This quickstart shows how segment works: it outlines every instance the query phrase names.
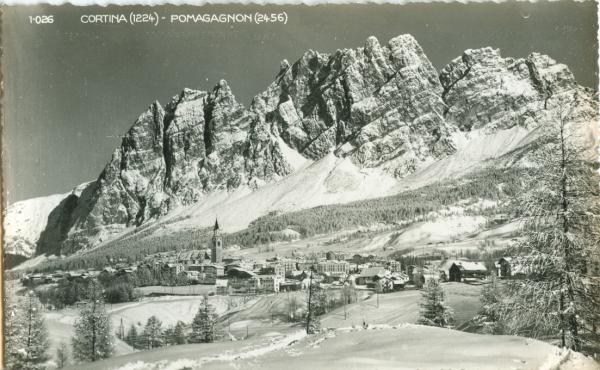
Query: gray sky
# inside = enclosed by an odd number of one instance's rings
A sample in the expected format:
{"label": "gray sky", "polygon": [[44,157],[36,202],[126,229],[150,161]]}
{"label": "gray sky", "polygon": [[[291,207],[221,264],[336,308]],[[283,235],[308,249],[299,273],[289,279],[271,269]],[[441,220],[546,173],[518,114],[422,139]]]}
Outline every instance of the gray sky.
{"label": "gray sky", "polygon": [[[69,191],[76,185],[96,178],[120,142],[120,137],[152,101],[158,100],[163,104],[185,87],[208,90],[222,78],[226,79],[240,102],[248,106],[252,97],[266,88],[278,71],[280,61],[286,57],[292,64],[307,48],[329,53],[341,48],[362,46],[367,36],[374,35],[383,43],[399,34],[410,33],[417,39],[436,68],[440,69],[467,48],[490,46],[501,49],[504,56],[523,57],[534,51],[544,53],[569,66],[580,84],[594,88],[598,85],[596,26],[596,3],[561,1],[550,3],[362,5],[324,6],[224,6],[181,7],[165,6],[145,9],[162,15],[194,13],[276,11],[285,10],[289,18],[288,25],[262,25],[198,24],[179,25],[161,24],[157,27],[138,25],[82,25],[79,20],[82,14],[127,13],[144,8],[120,7],[107,8],[62,6],[4,7],[3,26],[4,56],[2,70],[5,81],[4,174],[9,203],[28,198]],[[54,14],[53,25],[29,25],[28,15]]]}

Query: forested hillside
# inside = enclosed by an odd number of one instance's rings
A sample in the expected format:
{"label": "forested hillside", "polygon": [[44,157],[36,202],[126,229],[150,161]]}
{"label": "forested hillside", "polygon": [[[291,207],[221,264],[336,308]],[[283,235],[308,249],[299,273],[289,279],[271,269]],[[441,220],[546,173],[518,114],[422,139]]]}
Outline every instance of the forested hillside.
{"label": "forested hillside", "polygon": [[494,200],[509,199],[517,193],[520,186],[520,175],[522,170],[513,168],[507,169],[487,168],[462,179],[439,182],[414,190],[403,192],[398,195],[329,206],[322,206],[290,213],[263,216],[252,222],[247,229],[228,235],[226,239],[227,243],[249,246],[277,241],[272,233],[289,228],[298,232],[304,237],[336,231],[359,226],[369,226],[375,223],[405,223],[426,218],[428,214],[465,200],[485,199]]}

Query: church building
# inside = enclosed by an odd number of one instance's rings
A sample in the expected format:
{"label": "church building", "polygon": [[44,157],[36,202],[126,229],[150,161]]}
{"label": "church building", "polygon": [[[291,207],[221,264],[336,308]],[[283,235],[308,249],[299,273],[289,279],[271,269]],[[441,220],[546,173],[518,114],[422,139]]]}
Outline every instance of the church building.
{"label": "church building", "polygon": [[219,220],[215,220],[215,224],[213,230],[213,235],[211,241],[211,263],[222,263],[223,255],[223,246],[222,237],[219,226],[218,221]]}

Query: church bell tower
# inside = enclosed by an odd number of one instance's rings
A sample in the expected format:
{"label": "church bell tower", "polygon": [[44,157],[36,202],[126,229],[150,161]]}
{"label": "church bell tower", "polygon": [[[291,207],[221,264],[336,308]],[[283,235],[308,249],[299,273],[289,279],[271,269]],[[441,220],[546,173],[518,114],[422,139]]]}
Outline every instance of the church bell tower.
{"label": "church bell tower", "polygon": [[218,220],[215,220],[215,224],[213,230],[213,235],[211,241],[211,263],[222,263],[222,251],[223,247],[222,242],[222,238],[218,222]]}

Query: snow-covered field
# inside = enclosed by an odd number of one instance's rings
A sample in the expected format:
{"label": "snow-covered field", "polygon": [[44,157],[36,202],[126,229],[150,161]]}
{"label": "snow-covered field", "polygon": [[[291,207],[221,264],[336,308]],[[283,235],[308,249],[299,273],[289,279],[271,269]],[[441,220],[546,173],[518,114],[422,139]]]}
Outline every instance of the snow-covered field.
{"label": "snow-covered field", "polygon": [[[137,324],[143,327],[150,316],[157,316],[165,328],[171,325],[175,325],[179,320],[186,322],[191,322],[198,311],[203,299],[203,296],[165,296],[163,297],[145,298],[138,302],[134,302],[119,304],[107,307],[112,320],[113,328],[117,328],[122,318],[126,330],[132,324]],[[217,314],[223,314],[227,309],[226,297],[222,296],[209,296],[209,303],[214,307]]]}
{"label": "snow-covered field", "polygon": [[486,221],[485,217],[481,216],[450,216],[448,217],[442,217],[436,220],[419,223],[411,226],[400,235],[396,240],[394,244],[400,246],[419,245],[425,243],[436,243],[455,240],[464,238],[465,236],[483,228]]}
{"label": "snow-covered field", "polygon": [[202,295],[214,293],[216,292],[216,287],[213,285],[186,285],[182,286],[150,286],[140,287],[136,289],[145,296],[148,296],[153,294],[162,295]]}
{"label": "snow-covered field", "polygon": [[453,330],[408,324],[395,325],[374,325],[365,330],[361,328],[342,328],[307,337],[301,330],[279,335],[268,335],[246,341],[178,346],[118,357],[86,365],[87,370],[113,369],[126,370],[263,369],[285,369],[289,370],[322,369],[470,369],[477,370],[496,369],[500,370],[567,369],[594,370],[599,368],[596,362],[579,354],[561,350],[547,343],[519,337],[470,334]]}
{"label": "snow-covered field", "polygon": [[[223,316],[221,326],[226,335],[229,331],[237,340],[248,338],[260,338],[266,335],[275,336],[292,332],[298,329],[298,324],[287,321],[289,299],[296,299],[298,310],[297,315],[301,315],[306,303],[306,291],[265,295],[245,301],[242,297],[209,296],[209,300],[218,315]],[[346,306],[347,318],[344,320],[344,308],[339,308],[325,315],[322,320],[323,327],[338,328],[359,325],[364,321],[370,324],[395,324],[416,322],[421,292],[408,290],[394,293],[380,295],[378,308],[376,296],[372,296],[365,300],[366,292],[359,292],[359,301]],[[165,296],[162,297],[145,298],[138,302],[132,302],[111,305],[107,303],[106,308],[110,315],[113,333],[117,331],[122,321],[126,332],[133,323],[140,332],[149,317],[155,315],[162,323],[164,329],[180,320],[189,324],[197,312],[202,300],[201,296]],[[478,308],[479,287],[456,283],[443,284],[450,305],[458,312],[457,321],[462,322],[471,318]],[[51,346],[50,355],[54,357],[57,346],[63,341],[68,344],[73,333],[73,325],[78,316],[77,308],[68,308],[62,310],[46,312],[45,317],[50,332]],[[116,355],[122,355],[135,351],[123,342],[116,340]]]}
{"label": "snow-covered field", "polygon": [[[347,238],[360,229],[345,230],[325,235],[319,235],[299,240],[271,243],[269,251],[259,246],[228,252],[233,256],[263,260],[277,255],[282,256],[291,256],[293,252],[300,252],[308,255],[313,252],[336,251],[350,254],[359,253],[386,255],[395,252],[404,252],[416,255],[430,253],[437,251],[444,251],[453,256],[463,251],[479,249],[486,242],[493,242],[496,247],[502,247],[511,242],[517,226],[514,222],[488,229],[485,228],[485,218],[480,216],[450,215],[441,216],[434,220],[414,223],[406,228],[397,230],[386,226],[369,228],[369,233],[359,238]],[[340,242],[330,243],[339,238]]]}
{"label": "snow-covered field", "polygon": [[[70,348],[71,344],[71,339],[74,334],[74,324],[78,316],[78,310],[70,308],[65,310],[46,312],[44,315],[49,334],[50,346],[47,354],[53,359],[55,359],[57,349],[62,341]],[[115,340],[114,351],[115,356],[123,355],[134,351],[130,346],[114,337]],[[115,329],[113,317],[113,329]]]}
{"label": "snow-covered field", "polygon": [[[349,304],[345,307],[340,307],[326,314],[321,321],[323,327],[332,328],[338,328],[356,325],[360,326],[364,322],[371,324],[387,324],[416,323],[419,315],[419,304],[421,300],[421,290],[406,290],[397,292],[370,296],[367,300],[360,300],[356,303]],[[457,326],[472,318],[476,315],[480,305],[479,296],[481,286],[458,283],[444,283],[442,286],[446,295],[448,305],[454,310]]]}
{"label": "snow-covered field", "polygon": [[[137,326],[138,331],[142,330],[148,318],[153,315],[158,317],[165,329],[180,320],[187,323],[192,321],[199,308],[202,301],[202,296],[166,296],[162,297],[145,298],[138,302],[133,302],[117,304],[106,304],[106,308],[110,316],[113,333],[117,331],[122,321],[126,332],[132,324]],[[79,314],[77,308],[68,308],[60,310],[45,312],[45,319],[49,330],[51,346],[49,354],[54,357],[57,348],[61,341],[69,344],[74,331],[73,326]],[[222,315],[227,309],[227,298],[222,296],[212,296],[208,299],[218,315]],[[118,355],[134,352],[132,348],[123,342],[117,340],[115,351]],[[242,302],[233,298],[235,304],[241,306]]]}

